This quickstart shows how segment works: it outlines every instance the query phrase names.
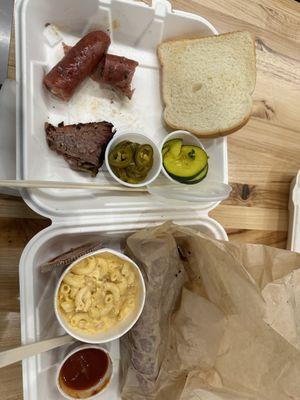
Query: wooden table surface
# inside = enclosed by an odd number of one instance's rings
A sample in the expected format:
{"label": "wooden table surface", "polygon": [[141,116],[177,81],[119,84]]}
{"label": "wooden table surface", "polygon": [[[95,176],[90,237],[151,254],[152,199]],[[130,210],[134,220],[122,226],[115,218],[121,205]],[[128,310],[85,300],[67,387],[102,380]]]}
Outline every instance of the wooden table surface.
{"label": "wooden table surface", "polygon": [[[212,212],[211,216],[220,222],[227,230],[230,240],[241,242],[262,243],[278,247],[285,248],[286,244],[288,223],[288,199],[290,182],[300,167],[300,4],[292,0],[179,0],[172,2],[175,9],[179,9],[198,14],[210,20],[220,32],[239,30],[248,30],[255,34],[257,46],[257,82],[254,97],[253,115],[247,125],[238,132],[228,137],[229,179],[233,189],[232,196]],[[29,209],[21,199],[0,195],[0,350],[20,344],[20,336],[18,265],[20,256],[25,245],[37,232],[49,225],[49,221],[40,217]],[[20,363],[0,370],[1,400],[22,400],[22,386],[21,367]],[[12,42],[9,63],[9,78],[14,79],[15,74],[14,57],[14,45]]]}

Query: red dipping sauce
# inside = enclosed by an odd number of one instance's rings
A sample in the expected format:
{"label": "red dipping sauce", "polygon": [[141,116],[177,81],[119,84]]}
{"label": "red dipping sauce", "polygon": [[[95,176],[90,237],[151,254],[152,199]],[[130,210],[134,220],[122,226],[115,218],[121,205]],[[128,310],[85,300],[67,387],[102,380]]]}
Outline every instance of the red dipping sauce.
{"label": "red dipping sauce", "polygon": [[[93,388],[103,379],[108,371],[109,365],[109,359],[107,354],[103,350],[95,348],[87,348],[78,351],[70,356],[64,363],[61,368],[59,375],[59,383],[64,392],[68,394],[79,391],[85,391]],[[108,382],[108,381],[99,387],[99,392]]]}

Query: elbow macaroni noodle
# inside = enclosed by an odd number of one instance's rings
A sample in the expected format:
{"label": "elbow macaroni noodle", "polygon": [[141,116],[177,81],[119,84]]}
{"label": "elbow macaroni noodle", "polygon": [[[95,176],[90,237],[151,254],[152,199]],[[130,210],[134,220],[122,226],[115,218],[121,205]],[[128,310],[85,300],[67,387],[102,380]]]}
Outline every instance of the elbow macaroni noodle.
{"label": "elbow macaroni noodle", "polygon": [[111,253],[105,252],[84,259],[77,263],[65,276],[59,288],[57,302],[59,312],[66,321],[70,324],[72,328],[90,333],[97,333],[106,330],[128,316],[133,311],[137,304],[137,299],[139,292],[139,281],[135,270],[131,263]]}

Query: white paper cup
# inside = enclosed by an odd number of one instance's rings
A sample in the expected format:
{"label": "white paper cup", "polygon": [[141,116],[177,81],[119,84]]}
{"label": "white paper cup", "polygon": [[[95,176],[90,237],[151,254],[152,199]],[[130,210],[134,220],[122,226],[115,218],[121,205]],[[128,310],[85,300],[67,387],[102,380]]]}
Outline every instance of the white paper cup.
{"label": "white paper cup", "polygon": [[[200,140],[194,135],[187,131],[182,130],[178,130],[170,133],[165,137],[160,146],[160,152],[162,155],[162,150],[165,143],[171,140],[176,139],[182,139],[183,143],[183,145],[192,145],[200,147],[204,150],[206,150],[205,149]],[[171,181],[174,183],[180,184],[184,185],[184,183],[178,181],[172,178],[167,172],[164,167],[162,162],[162,171],[165,176]]]}
{"label": "white paper cup", "polygon": [[[144,306],[146,290],[144,280],[141,272],[138,266],[130,258],[123,254],[114,250],[105,248],[89,253],[81,257],[71,264],[62,274],[57,284],[54,296],[54,304],[55,314],[60,324],[66,332],[77,340],[87,343],[98,344],[107,342],[118,339],[131,329],[140,316]],[[103,332],[95,333],[87,333],[75,329],[63,318],[58,309],[58,292],[65,275],[80,261],[88,257],[106,252],[113,254],[124,260],[130,262],[133,268],[136,270],[140,288],[135,309],[130,313],[125,318]]]}
{"label": "white paper cup", "polygon": [[69,400],[74,400],[79,398],[77,397],[73,397],[66,393],[61,386],[59,381],[59,377],[62,367],[67,359],[74,354],[81,350],[93,348],[102,350],[106,354],[108,358],[108,368],[105,374],[94,387],[85,391],[77,391],[79,392],[83,392],[99,390],[96,394],[85,398],[85,400],[95,400],[101,396],[107,389],[110,385],[112,379],[113,373],[113,363],[110,356],[108,351],[104,348],[96,345],[82,345],[77,347],[69,353],[67,355],[60,364],[57,370],[56,377],[56,385],[58,390],[62,396]]}
{"label": "white paper cup", "polygon": [[[130,187],[141,187],[146,186],[153,182],[158,176],[161,170],[162,166],[162,157],[161,152],[157,145],[148,137],[144,135],[137,133],[117,133],[109,143],[106,149],[105,156],[105,161],[107,169],[112,177],[119,183],[125,186]],[[142,182],[135,184],[125,182],[116,176],[109,165],[108,158],[110,151],[112,151],[116,145],[125,140],[142,144],[149,144],[153,149],[153,165],[151,169],[148,173],[146,178]]]}

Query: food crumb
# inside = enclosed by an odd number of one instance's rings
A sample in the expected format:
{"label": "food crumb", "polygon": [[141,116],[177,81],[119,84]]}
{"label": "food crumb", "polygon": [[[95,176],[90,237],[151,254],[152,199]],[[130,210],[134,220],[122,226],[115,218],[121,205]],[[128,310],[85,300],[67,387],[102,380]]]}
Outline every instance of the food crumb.
{"label": "food crumb", "polygon": [[113,20],[112,26],[114,31],[119,31],[120,29],[120,21],[118,19],[114,19],[116,20]]}
{"label": "food crumb", "polygon": [[47,27],[51,24],[48,22],[47,23],[46,22],[44,26]]}

